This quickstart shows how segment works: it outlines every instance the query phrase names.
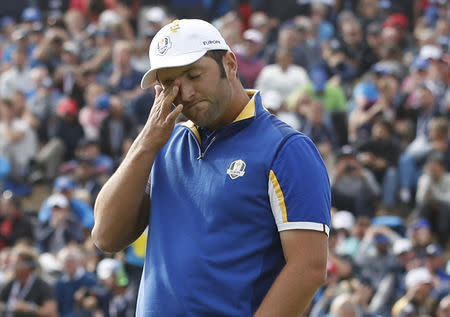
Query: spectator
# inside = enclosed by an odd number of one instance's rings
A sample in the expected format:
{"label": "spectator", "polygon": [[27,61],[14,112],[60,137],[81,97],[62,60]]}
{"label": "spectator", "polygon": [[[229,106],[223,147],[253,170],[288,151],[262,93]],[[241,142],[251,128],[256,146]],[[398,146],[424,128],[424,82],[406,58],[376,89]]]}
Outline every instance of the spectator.
{"label": "spectator", "polygon": [[374,214],[374,199],[380,194],[380,189],[373,174],[367,169],[362,166],[360,162],[356,159],[354,150],[351,146],[345,145],[340,150],[332,183],[332,205],[338,209],[343,210],[348,210],[358,217],[362,215],[372,217]]}
{"label": "spectator", "polygon": [[112,159],[109,157],[100,153],[100,146],[98,141],[90,139],[81,139],[77,147],[76,152],[75,159],[65,163],[60,168],[60,173],[66,175],[70,174],[76,183],[76,192],[79,197],[81,195],[87,198],[86,201],[92,205],[95,201],[96,197],[103,183],[112,173],[114,165]]}
{"label": "spectator", "polygon": [[56,297],[58,304],[58,311],[61,317],[76,316],[74,304],[74,294],[80,289],[84,287],[92,287],[96,285],[97,281],[96,277],[93,273],[87,272],[83,266],[83,252],[76,246],[66,246],[58,252],[58,258],[63,269],[63,274],[56,282],[54,286]]}
{"label": "spectator", "polygon": [[350,143],[355,143],[357,139],[364,139],[369,137],[372,125],[377,119],[379,119],[384,110],[390,107],[386,100],[380,98],[378,88],[371,82],[361,82],[354,87],[353,92],[353,103],[350,109],[350,112],[348,120],[348,137]]}
{"label": "spectator", "polygon": [[34,131],[36,131],[39,126],[39,122],[38,118],[36,118],[26,106],[26,97],[24,93],[20,91],[14,91],[11,96],[11,101],[13,105],[14,113],[15,117],[21,119],[28,124],[29,127]]}
{"label": "spectator", "polygon": [[37,136],[30,126],[22,119],[15,116],[13,106],[10,100],[6,99],[4,100],[0,100],[0,155],[8,159],[11,165],[10,179],[17,183],[23,183],[29,168],[30,161],[35,155],[37,151]]}
{"label": "spectator", "polygon": [[125,104],[127,106],[142,93],[142,89],[140,87],[140,82],[143,74],[132,68],[131,61],[132,46],[129,42],[123,41],[119,41],[114,44],[113,53],[113,66],[112,73],[108,81],[109,90],[118,93]]}
{"label": "spectator", "polygon": [[382,189],[382,201],[385,206],[393,208],[396,202],[398,185],[398,173],[396,167],[400,150],[400,144],[397,143],[393,133],[392,125],[387,121],[382,119],[377,121],[376,121],[372,128],[370,138],[365,140],[361,140],[357,146],[358,158],[365,167],[370,169],[376,178]]}
{"label": "spectator", "polygon": [[35,316],[37,315],[54,317],[58,316],[57,310],[57,306],[52,288],[49,284],[39,277],[38,272],[39,266],[35,250],[27,247],[18,246],[12,250],[12,254],[11,265],[14,271],[14,279],[6,284],[0,293],[0,309],[7,317],[10,313],[13,316]]}
{"label": "spectator", "polygon": [[100,261],[97,267],[97,276],[101,284],[100,286],[88,288],[82,288],[76,293],[75,297],[81,312],[102,312],[104,315],[114,317],[125,316],[129,316],[131,308],[130,305],[131,301],[126,294],[128,282],[128,278],[124,270],[121,262],[115,259],[105,258]]}
{"label": "spectator", "polygon": [[85,136],[90,139],[97,139],[99,138],[101,122],[107,116],[107,112],[105,108],[109,107],[108,100],[108,96],[105,92],[105,88],[101,85],[97,83],[93,83],[87,87],[84,98],[86,102],[85,106],[80,110],[79,117],[79,121],[83,129]]}
{"label": "spectator", "polygon": [[55,85],[60,88],[63,95],[71,99],[75,100],[78,105],[84,104],[82,85],[82,76],[80,64],[80,47],[74,41],[65,41],[62,46],[61,59],[61,63],[56,68],[54,72]]}
{"label": "spectator", "polygon": [[62,249],[62,248],[70,243],[80,243],[84,241],[84,233],[80,222],[72,212],[70,209],[69,201],[63,194],[57,193],[50,196],[46,202],[51,211],[50,219],[39,226],[36,236],[39,247],[42,252],[56,253]]}
{"label": "spectator", "polygon": [[54,82],[49,75],[48,70],[45,66],[36,66],[31,71],[31,77],[33,81],[33,87],[31,92],[27,99],[26,104],[27,108],[36,119],[36,126],[32,126],[38,130],[39,141],[43,142],[48,141],[48,134],[50,134],[56,117],[56,111],[58,103],[61,97],[61,92],[55,87]]}
{"label": "spectator", "polygon": [[297,87],[296,91],[288,97],[287,104],[289,108],[292,108],[294,102],[301,94],[306,93],[313,99],[321,101],[328,116],[336,112],[345,112],[347,107],[347,101],[343,89],[336,83],[328,81],[328,75],[324,69],[320,68],[313,68],[309,73],[311,80],[311,82],[305,85]]}
{"label": "spectator", "polygon": [[411,198],[411,191],[416,188],[417,182],[421,169],[429,154],[434,151],[439,152],[444,156],[446,167],[449,165],[450,150],[449,146],[448,125],[448,121],[444,118],[430,119],[423,123],[428,126],[423,128],[428,129],[428,133],[420,135],[413,141],[412,141],[401,155],[399,159],[400,191],[400,200],[405,203],[409,203]]}
{"label": "spectator", "polygon": [[[377,291],[392,291],[392,286],[395,285],[394,270],[396,266],[396,258],[392,251],[392,244],[401,237],[387,226],[378,226],[372,225],[366,232],[364,237],[359,246],[358,251],[354,258],[355,264],[359,266],[361,275],[369,279]],[[389,287],[381,287],[383,283],[391,285]],[[393,296],[386,296],[387,298],[391,298]]]}
{"label": "spectator", "polygon": [[324,117],[324,113],[323,104],[317,100],[313,100],[306,114],[306,119],[301,126],[299,130],[310,138],[314,142],[318,149],[324,161],[327,166],[331,166],[334,161],[333,149],[336,148],[336,142],[333,131],[326,123]]}
{"label": "spectator", "polygon": [[428,245],[432,242],[432,235],[431,226],[428,220],[424,218],[419,218],[410,224],[408,231],[408,235],[413,245],[415,251],[418,257],[422,260],[425,258],[425,250]]}
{"label": "spectator", "polygon": [[243,33],[243,37],[244,41],[242,54],[236,54],[239,70],[239,76],[244,87],[249,88],[255,88],[255,82],[259,74],[264,67],[265,63],[263,59],[259,56],[264,44],[264,39],[262,34],[260,31],[253,29],[248,29]]}
{"label": "spectator", "polygon": [[[61,193],[69,200],[70,209],[81,223],[86,229],[91,229],[94,223],[93,210],[91,206],[85,202],[81,200],[74,197],[74,193],[75,185],[74,181],[68,176],[60,176],[55,179],[53,190],[54,193]],[[47,198],[43,203],[40,210],[38,215],[38,219],[42,222],[47,222],[51,217],[52,212]]]}
{"label": "spectator", "polygon": [[298,86],[302,86],[309,82],[309,78],[307,73],[303,67],[293,64],[293,51],[283,48],[278,48],[276,55],[276,63],[274,64],[266,65],[261,71],[255,83],[255,88],[262,91],[275,90],[279,92],[283,99],[290,95]]}
{"label": "spectator", "polygon": [[154,36],[156,32],[150,29],[146,29],[143,33],[141,38],[137,40],[137,43],[135,43],[133,49],[132,54],[130,58],[130,62],[133,69],[135,69],[139,72],[144,73],[148,70],[148,66],[150,62],[148,54],[148,49]]}
{"label": "spectator", "polygon": [[18,91],[27,92],[32,89],[32,83],[30,74],[30,70],[26,63],[27,61],[27,52],[23,49],[17,49],[12,55],[12,63],[11,68],[0,75],[0,98],[9,98],[14,91]]}
{"label": "spectator", "polygon": [[77,117],[78,109],[77,103],[72,99],[63,98],[59,103],[57,110],[58,117],[55,128],[55,134],[51,137],[56,137],[60,139],[63,143],[64,147],[64,160],[67,161],[73,158],[76,146],[80,139],[84,138],[84,133],[83,129],[80,124]]}
{"label": "spectator", "polygon": [[3,192],[0,201],[0,250],[6,247],[12,247],[19,243],[24,243],[28,245],[32,245],[34,241],[34,225],[27,215],[23,212],[20,199],[9,190]]}
{"label": "spectator", "polygon": [[50,73],[53,74],[56,69],[61,63],[62,59],[63,43],[70,40],[70,39],[66,31],[62,28],[58,26],[53,26],[46,32],[43,39],[36,48],[33,53],[33,57],[39,64],[43,64],[48,68]]}
{"label": "spectator", "polygon": [[431,314],[431,309],[426,305],[432,288],[431,284],[432,280],[432,276],[425,267],[420,267],[411,270],[407,273],[405,278],[406,294],[396,302],[392,309],[392,316],[400,316],[406,312],[418,315],[423,314],[421,315]]}
{"label": "spectator", "polygon": [[299,33],[299,29],[301,30],[301,26],[300,29],[294,25],[287,25],[283,26],[279,29],[277,43],[268,46],[265,50],[265,54],[264,58],[267,64],[273,64],[277,63],[277,57],[279,49],[284,49],[292,52],[292,63],[301,67],[305,69],[308,67],[308,52],[305,46],[306,38],[302,38],[301,34]]}
{"label": "spectator", "polygon": [[125,141],[134,137],[135,130],[134,123],[130,117],[125,112],[125,107],[119,96],[113,95],[109,99],[109,104],[108,115],[102,122],[100,130],[100,144],[101,152],[111,157],[115,160],[120,159],[122,152],[122,147]]}
{"label": "spectator", "polygon": [[432,279],[433,289],[431,294],[431,298],[437,302],[445,296],[450,293],[450,275],[445,272],[445,263],[444,250],[437,244],[434,243],[427,246],[425,250],[426,255],[425,260],[425,266],[432,275]]}
{"label": "spectator", "polygon": [[416,194],[416,202],[419,209],[419,215],[429,220],[433,230],[436,234],[439,242],[443,245],[447,244],[450,220],[450,216],[449,212],[450,208],[450,173],[446,171],[444,164],[444,157],[442,153],[437,152],[429,155],[427,162],[424,169],[424,173],[419,177],[417,193]]}
{"label": "spectator", "polygon": [[334,82],[338,84],[342,84],[346,86],[355,78],[356,74],[356,68],[349,62],[350,60],[347,56],[344,49],[343,45],[336,37],[331,39],[323,42],[321,46],[321,50],[322,56],[321,60],[317,63],[316,67],[322,68]]}

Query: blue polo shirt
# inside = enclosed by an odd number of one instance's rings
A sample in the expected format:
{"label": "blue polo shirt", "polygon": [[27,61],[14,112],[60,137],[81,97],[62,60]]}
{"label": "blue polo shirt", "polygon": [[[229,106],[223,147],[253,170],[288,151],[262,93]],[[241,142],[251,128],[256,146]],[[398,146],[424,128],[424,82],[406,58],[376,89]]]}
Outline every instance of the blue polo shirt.
{"label": "blue polo shirt", "polygon": [[326,169],[318,152],[311,140],[267,112],[262,105],[259,93],[249,90],[253,97],[234,122],[208,137],[209,144],[201,146],[200,135],[194,124],[190,122],[176,126],[169,141],[158,154],[153,165],[148,188],[151,200],[151,208],[146,257],[138,298],[137,316],[251,316],[256,310],[285,263],[278,231],[298,229],[315,230],[328,234],[330,223],[330,187]]}

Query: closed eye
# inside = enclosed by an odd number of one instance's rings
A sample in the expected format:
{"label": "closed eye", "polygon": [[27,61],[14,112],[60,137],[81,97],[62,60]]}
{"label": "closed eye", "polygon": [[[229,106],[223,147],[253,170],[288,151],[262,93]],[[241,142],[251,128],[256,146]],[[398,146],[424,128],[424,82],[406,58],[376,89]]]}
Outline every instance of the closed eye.
{"label": "closed eye", "polygon": [[194,75],[190,75],[187,77],[191,80],[194,80],[200,78],[201,74],[196,74]]}

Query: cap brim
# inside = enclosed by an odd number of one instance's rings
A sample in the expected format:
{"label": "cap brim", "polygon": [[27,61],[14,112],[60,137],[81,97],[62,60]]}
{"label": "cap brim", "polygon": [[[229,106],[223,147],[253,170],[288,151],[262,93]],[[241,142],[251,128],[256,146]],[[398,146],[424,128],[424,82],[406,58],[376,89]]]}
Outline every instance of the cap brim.
{"label": "cap brim", "polygon": [[159,69],[165,68],[185,66],[194,63],[206,54],[207,50],[201,50],[203,51],[198,51],[185,54],[178,56],[160,56],[159,58],[160,60],[153,64],[159,65],[151,69],[146,72],[142,78],[141,83],[141,88],[146,89],[153,85],[156,80],[156,71]]}

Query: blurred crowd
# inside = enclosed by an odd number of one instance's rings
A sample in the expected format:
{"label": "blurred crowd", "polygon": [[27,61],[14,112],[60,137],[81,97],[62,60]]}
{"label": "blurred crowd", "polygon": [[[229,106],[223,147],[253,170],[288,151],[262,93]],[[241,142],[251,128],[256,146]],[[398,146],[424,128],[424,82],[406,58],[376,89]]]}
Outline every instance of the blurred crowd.
{"label": "blurred crowd", "polygon": [[[93,224],[93,205],[101,186],[116,168],[145,122],[154,99],[154,89],[140,89],[140,78],[149,67],[148,48],[153,37],[162,26],[177,18],[200,18],[213,22],[236,54],[240,78],[245,88],[259,90],[267,110],[311,138],[319,150],[328,169],[332,192],[332,226],[329,239],[328,277],[326,283],[317,293],[304,317],[450,316],[450,263],[449,259],[450,199],[450,149],[449,144],[450,84],[450,2],[446,0],[284,0],[218,0],[155,1],[135,0],[17,0],[0,2],[0,316],[133,316],[146,245],[146,233],[123,252],[107,255],[96,248],[89,237]],[[46,187],[50,193],[40,204],[24,207],[23,201],[33,196],[36,186]]]}

